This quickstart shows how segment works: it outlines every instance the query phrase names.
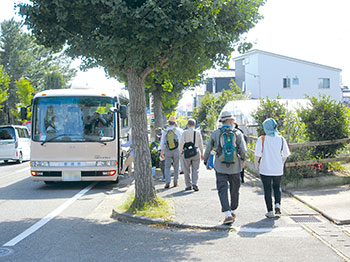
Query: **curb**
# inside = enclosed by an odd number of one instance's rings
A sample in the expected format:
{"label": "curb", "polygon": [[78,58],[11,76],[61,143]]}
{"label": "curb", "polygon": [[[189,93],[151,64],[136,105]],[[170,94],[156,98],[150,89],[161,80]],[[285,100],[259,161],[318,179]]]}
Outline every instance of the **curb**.
{"label": "curb", "polygon": [[[120,212],[113,207],[112,212],[110,217],[121,222],[149,225],[158,225],[166,227],[181,229],[208,230],[218,231],[231,232],[236,230],[233,225],[227,226],[229,225],[217,225],[213,226],[196,224],[189,224],[177,222],[170,221],[165,219],[158,218],[154,218],[146,217],[126,212]],[[126,201],[127,198],[133,194],[135,187],[134,180],[129,185],[129,187],[123,195],[121,199],[122,202]]]}
{"label": "curb", "polygon": [[231,231],[235,231],[235,228],[232,226],[219,225],[215,226],[204,225],[188,224],[170,221],[163,219],[157,218],[153,218],[141,216],[125,212],[121,213],[113,209],[112,212],[111,218],[115,219],[121,222],[125,222],[132,223],[150,225],[160,225],[166,227],[176,228],[181,229],[191,229],[208,230],[223,231],[227,232]]}

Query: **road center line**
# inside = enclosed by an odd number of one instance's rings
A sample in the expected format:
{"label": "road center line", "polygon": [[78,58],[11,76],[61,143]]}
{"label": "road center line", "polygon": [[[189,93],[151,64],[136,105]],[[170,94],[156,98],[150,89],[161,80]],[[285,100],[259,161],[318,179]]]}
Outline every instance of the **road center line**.
{"label": "road center line", "polygon": [[85,194],[92,188],[96,185],[97,182],[94,182],[82,190],[74,196],[60,206],[45,217],[17,236],[3,245],[4,246],[14,246],[21,241],[39,229],[47,223],[58,215],[68,207],[74,202]]}

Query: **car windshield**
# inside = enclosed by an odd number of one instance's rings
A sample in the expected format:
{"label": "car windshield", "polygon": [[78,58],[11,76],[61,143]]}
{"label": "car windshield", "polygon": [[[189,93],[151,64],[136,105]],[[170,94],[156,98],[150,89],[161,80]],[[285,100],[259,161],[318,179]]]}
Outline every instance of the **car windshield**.
{"label": "car windshield", "polygon": [[114,114],[109,110],[114,104],[113,98],[104,97],[47,97],[35,99],[33,107],[33,140],[43,142],[101,142],[110,141],[115,138],[114,125]]}
{"label": "car windshield", "polygon": [[15,140],[15,132],[14,128],[10,127],[1,127],[0,130],[0,140],[16,141]]}

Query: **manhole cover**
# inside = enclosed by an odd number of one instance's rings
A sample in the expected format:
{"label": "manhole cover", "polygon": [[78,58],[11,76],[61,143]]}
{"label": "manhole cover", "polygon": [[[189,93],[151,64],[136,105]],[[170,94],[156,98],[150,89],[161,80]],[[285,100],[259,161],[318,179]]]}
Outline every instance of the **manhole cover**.
{"label": "manhole cover", "polygon": [[0,248],[0,257],[3,257],[11,254],[12,252],[13,254],[13,250],[12,250],[8,248]]}
{"label": "manhole cover", "polygon": [[317,218],[313,216],[293,216],[295,217],[290,217],[294,222],[299,223],[318,223],[323,222]]}

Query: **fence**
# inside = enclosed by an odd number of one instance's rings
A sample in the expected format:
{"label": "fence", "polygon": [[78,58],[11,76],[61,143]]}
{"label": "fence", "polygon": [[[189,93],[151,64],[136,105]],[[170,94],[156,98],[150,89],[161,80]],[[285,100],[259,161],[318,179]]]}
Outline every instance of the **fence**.
{"label": "fence", "polygon": [[[301,143],[290,143],[289,146],[290,150],[293,151],[293,149],[307,147],[314,146],[318,146],[333,145],[343,143],[348,143],[350,142],[350,138],[342,138],[344,139],[330,140],[320,141],[316,141]],[[333,162],[338,161],[350,161],[350,156],[342,156],[340,157],[328,158],[313,160],[306,160],[294,162],[288,162],[284,165],[287,167],[292,167],[310,165]],[[256,141],[258,137],[253,137],[249,136],[248,139]],[[254,151],[250,149],[248,149],[248,151],[254,153]]]}

